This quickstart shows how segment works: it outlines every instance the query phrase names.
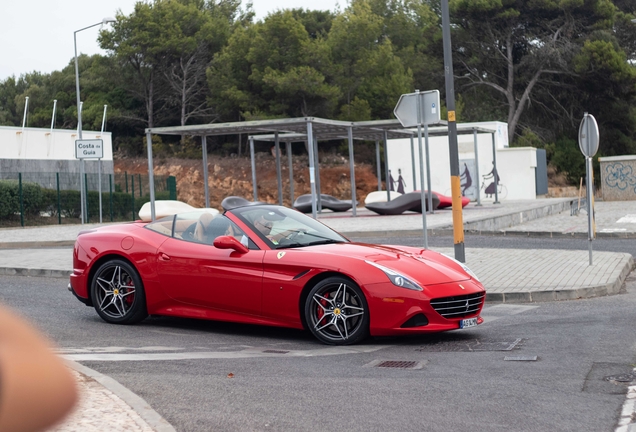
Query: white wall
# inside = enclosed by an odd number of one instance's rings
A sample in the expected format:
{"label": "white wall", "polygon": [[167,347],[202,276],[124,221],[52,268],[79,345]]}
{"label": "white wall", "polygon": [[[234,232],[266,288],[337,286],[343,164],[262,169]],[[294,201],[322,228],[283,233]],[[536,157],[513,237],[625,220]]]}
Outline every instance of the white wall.
{"label": "white wall", "polygon": [[[459,123],[458,130],[474,127],[492,130],[495,136],[495,146],[497,150],[497,164],[500,180],[507,188],[507,195],[505,199],[536,199],[536,190],[534,173],[536,166],[536,148],[508,148],[507,124],[501,122]],[[405,185],[405,192],[420,190],[420,178],[418,142],[417,137],[413,141],[415,160],[415,189],[413,183],[411,151],[411,141],[407,139],[388,140],[388,161],[393,179],[397,181],[400,169]],[[492,133],[477,133],[477,159],[475,155],[475,137],[471,133],[466,135],[458,135],[459,161],[478,160],[479,179],[475,171],[472,176],[473,188],[481,187],[482,177],[492,171],[493,151]],[[450,162],[448,136],[429,137],[429,151],[431,174],[431,190],[450,196]],[[426,183],[426,163],[424,158],[424,169],[425,189],[429,189]],[[487,200],[482,188],[480,198]],[[425,145],[423,137],[422,142],[423,153],[425,154]],[[464,164],[460,163],[460,173]],[[486,185],[491,182],[486,179]]]}
{"label": "white wall", "polygon": [[[54,129],[52,133],[50,129],[38,128],[4,127],[0,127],[0,159],[37,160],[75,160],[75,142],[78,138],[76,130]],[[103,139],[103,156],[102,161],[112,161],[112,137],[110,132],[81,131],[83,139]]]}
{"label": "white wall", "polygon": [[536,148],[528,147],[516,147],[512,148],[502,149],[497,152],[497,164],[502,184],[506,186],[508,192],[505,199],[512,200],[517,200],[536,199],[536,187],[535,172],[537,164],[536,152]]}

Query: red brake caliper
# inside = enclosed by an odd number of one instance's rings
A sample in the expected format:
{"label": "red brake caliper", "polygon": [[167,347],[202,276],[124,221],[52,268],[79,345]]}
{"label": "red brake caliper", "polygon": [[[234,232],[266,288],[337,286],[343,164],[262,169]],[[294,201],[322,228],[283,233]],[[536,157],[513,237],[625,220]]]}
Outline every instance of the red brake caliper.
{"label": "red brake caliper", "polygon": [[[325,316],[323,308],[321,308],[319,307],[317,311],[318,320],[317,323],[320,324],[324,317]],[[328,303],[327,301],[323,299],[320,302],[321,305],[326,308]]]}
{"label": "red brake caliper", "polygon": [[[125,300],[128,305],[132,305],[132,304],[134,300],[134,293],[130,295],[125,297]],[[132,280],[133,279],[128,279],[127,284],[128,286],[133,287],[130,289],[134,289],[134,284]]]}

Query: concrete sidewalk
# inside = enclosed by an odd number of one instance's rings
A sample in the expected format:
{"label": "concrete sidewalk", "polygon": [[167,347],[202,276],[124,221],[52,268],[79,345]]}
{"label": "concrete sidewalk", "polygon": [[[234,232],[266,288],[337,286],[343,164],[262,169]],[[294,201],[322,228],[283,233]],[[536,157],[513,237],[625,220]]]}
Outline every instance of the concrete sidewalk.
{"label": "concrete sidewalk", "polygon": [[[530,302],[574,299],[616,294],[620,292],[627,276],[634,266],[634,259],[630,254],[594,251],[593,265],[589,266],[588,251],[471,248],[466,250],[466,263],[480,278],[487,290],[487,302]],[[494,203],[482,201],[482,206],[471,204],[463,210],[464,231],[482,234],[538,236],[573,236],[587,238],[587,214],[583,211],[577,216],[571,216],[571,199],[546,199],[542,200]],[[141,400],[136,402],[134,397],[126,397],[126,390],[117,383],[109,383],[108,376],[100,380],[98,373],[80,365],[74,365],[81,390],[84,395],[84,404],[62,425],[52,430],[71,432],[93,430],[126,431],[141,430],[172,431],[172,427]],[[72,269],[72,246],[79,232],[100,224],[56,225],[45,227],[0,229],[0,274],[9,275],[39,276],[59,278],[63,287]],[[423,236],[423,215],[412,213],[395,216],[380,216],[361,207],[354,218],[351,212],[339,213],[323,212],[317,217],[320,221],[347,236],[359,238],[375,236]],[[598,237],[636,238],[636,202],[597,202],[595,208]],[[452,234],[452,212],[448,209],[425,215],[429,234]],[[453,248],[450,244],[448,248],[433,248],[453,257]],[[101,414],[98,430],[90,423]]]}
{"label": "concrete sidewalk", "polygon": [[[494,204],[490,201],[482,201],[482,206],[477,206],[472,203],[463,209],[463,218],[465,231],[497,231],[526,222],[537,220],[553,215],[569,214],[572,199],[542,199],[530,201],[511,201]],[[319,220],[337,231],[350,236],[379,235],[417,235],[422,233],[423,221],[423,214],[410,212],[395,216],[381,216],[362,207],[356,209],[357,217],[353,217],[351,212],[336,213],[326,210],[317,216]],[[15,248],[31,248],[72,246],[79,232],[110,223],[102,224],[58,225],[18,228],[0,228],[0,249]],[[435,214],[426,214],[427,228],[433,233],[438,233],[452,228],[452,213],[450,209],[436,210]],[[636,205],[633,210],[636,214]]]}

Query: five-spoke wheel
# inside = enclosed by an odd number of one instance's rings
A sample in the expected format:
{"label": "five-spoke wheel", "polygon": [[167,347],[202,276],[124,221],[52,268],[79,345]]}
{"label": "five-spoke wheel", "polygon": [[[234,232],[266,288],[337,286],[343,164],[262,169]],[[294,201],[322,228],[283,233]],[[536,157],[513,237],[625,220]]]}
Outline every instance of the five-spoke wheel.
{"label": "five-spoke wheel", "polygon": [[316,284],[310,292],[305,303],[305,314],[309,330],[321,341],[328,344],[346,345],[355,343],[363,339],[368,335],[369,321],[368,307],[364,296],[360,288],[350,280],[343,277],[330,277]]}
{"label": "five-spoke wheel", "polygon": [[138,273],[128,262],[117,259],[113,259],[102,264],[95,273],[91,286],[92,299],[94,307],[101,318],[110,323],[125,324],[130,324],[138,322],[146,318],[147,314],[144,290]]}

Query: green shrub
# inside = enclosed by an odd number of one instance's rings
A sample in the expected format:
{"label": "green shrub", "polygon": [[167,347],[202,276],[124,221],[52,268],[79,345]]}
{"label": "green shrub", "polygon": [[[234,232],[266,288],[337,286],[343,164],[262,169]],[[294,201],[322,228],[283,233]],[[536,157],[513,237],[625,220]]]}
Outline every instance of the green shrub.
{"label": "green shrub", "polygon": [[60,206],[63,217],[75,218],[79,218],[81,214],[80,201],[80,192],[73,190],[60,190]]}
{"label": "green shrub", "polygon": [[[43,197],[42,188],[39,184],[27,182],[22,182],[22,191],[24,212],[25,216],[39,216],[40,212],[42,208],[43,201]],[[19,212],[19,206],[18,209]]]}
{"label": "green shrub", "polygon": [[43,196],[42,203],[42,211],[48,212],[53,217],[58,217],[57,195],[57,191],[52,189],[43,189],[42,192]]}
{"label": "green shrub", "polygon": [[[19,205],[18,196],[14,189],[18,190],[17,189],[17,183],[9,180],[0,181],[0,218],[6,218],[12,216],[16,213],[17,208],[19,212]],[[14,182],[16,186],[14,188]]]}
{"label": "green shrub", "polygon": [[[14,180],[4,180],[0,182],[0,218],[9,218],[20,213],[20,186],[18,181]],[[22,203],[25,216],[37,216],[42,208],[44,200],[41,186],[35,183],[27,182],[22,182]]]}
{"label": "green shrub", "polygon": [[558,171],[566,174],[569,183],[573,185],[578,185],[580,178],[585,178],[586,169],[585,166],[585,158],[582,154],[576,140],[565,137],[561,137],[553,144],[547,144],[546,149],[547,153],[552,155],[549,162],[554,165]]}
{"label": "green shrub", "polygon": [[[134,208],[131,194],[120,192],[112,192],[112,205],[110,192],[102,192],[102,220],[110,222],[112,213],[113,220],[133,220],[132,213],[134,209],[135,219],[139,218],[138,213],[143,204],[150,201],[149,195],[134,198]],[[37,216],[42,212],[47,212],[53,217],[58,217],[58,191],[54,189],[44,189],[34,183],[23,183],[22,187],[24,210],[25,215]],[[18,182],[14,180],[2,180],[0,184],[0,218],[5,219],[13,218],[20,213],[19,187]],[[62,216],[69,218],[80,218],[81,213],[80,204],[80,192],[75,190],[60,190],[59,195],[59,208]],[[87,197],[88,205],[88,221],[94,222],[99,219],[99,191],[88,191]],[[154,195],[157,200],[169,200],[169,191],[160,191]]]}

